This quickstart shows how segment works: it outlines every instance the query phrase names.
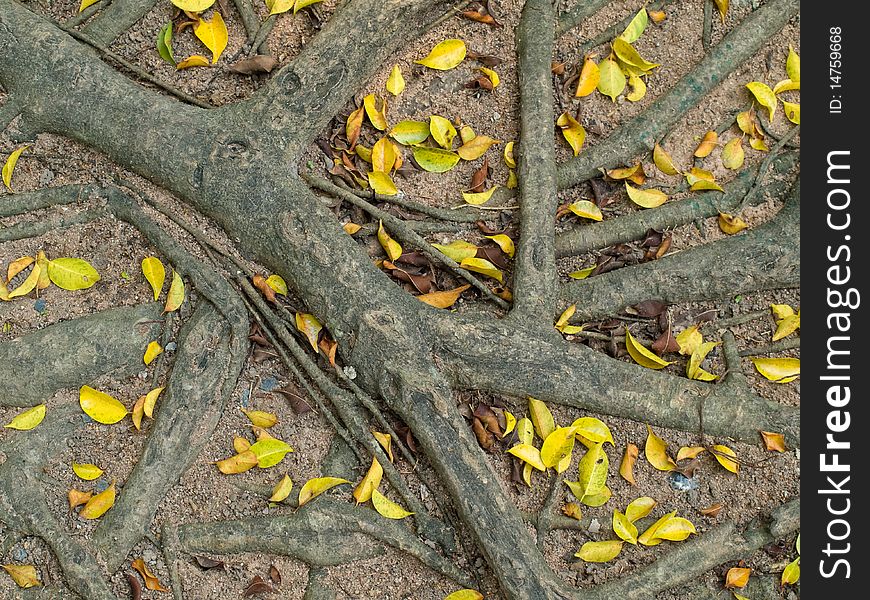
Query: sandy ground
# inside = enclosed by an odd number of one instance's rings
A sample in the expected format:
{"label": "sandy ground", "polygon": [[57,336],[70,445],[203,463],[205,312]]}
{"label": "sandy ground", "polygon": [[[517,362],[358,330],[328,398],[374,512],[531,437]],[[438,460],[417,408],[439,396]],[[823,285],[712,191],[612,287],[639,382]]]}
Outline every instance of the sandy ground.
{"label": "sandy ground", "polygon": [[[299,486],[309,478],[327,474],[320,466],[329,446],[332,430],[315,412],[295,416],[276,389],[290,381],[277,360],[250,361],[246,365],[225,414],[203,454],[159,506],[153,532],[165,523],[229,519],[287,512],[287,507],[270,507],[265,499],[234,484],[274,484],[287,472]],[[394,56],[385,58],[384,67],[358,94],[381,93],[393,63],[401,67],[408,87],[389,107],[390,123],[438,114],[505,142],[517,139],[518,97],[513,36],[522,4],[519,0],[502,0],[497,6],[501,29],[458,18],[449,19]],[[609,425],[617,443],[610,449],[612,501],[600,508],[584,508],[584,513],[606,524],[613,510],[644,494],[658,500],[654,516],[673,510],[693,521],[701,534],[725,518],[745,522],[799,493],[799,451],[770,456],[761,445],[722,440],[750,464],[767,459],[759,468],[744,468],[738,477],[726,472],[709,456],[697,470],[697,489],[681,492],[672,488],[667,477],[640,458],[635,471],[637,486],[630,486],[616,472],[627,442],[643,447],[647,428],[641,423],[601,416]],[[39,303],[33,296],[0,305],[1,342],[47,325],[110,307],[146,301],[150,294],[138,264],[152,251],[134,229],[107,217],[86,225],[0,246],[1,264],[43,248],[49,256],[77,256],[90,260],[103,276],[99,286],[75,294],[51,287]],[[600,142],[619,124],[639,112],[686,73],[701,57],[702,0],[687,0],[669,5],[665,22],[653,24],[635,45],[644,57],[663,65],[648,78],[648,94],[641,102],[613,101],[597,93],[581,100],[559,94],[554,100],[558,110],[570,110],[588,130],[587,146]],[[46,498],[68,531],[85,540],[94,527],[66,509],[67,488],[101,489],[113,478],[121,487],[136,461],[148,428],[139,434],[123,423],[111,426],[87,423],[46,468]],[[76,182],[109,182],[119,174],[229,246],[221,233],[157,188],[112,164],[98,153],[56,136],[41,134],[21,158],[13,182],[17,192]],[[744,83],[756,79],[772,85],[785,77],[785,58],[789,43],[799,52],[799,21],[775,36],[755,57],[732,74],[667,137],[667,148],[678,165],[689,165],[692,152],[705,131],[716,126],[726,112],[749,105]],[[176,71],[158,56],[152,40],[171,14],[170,4],[160,1],[151,12],[111,46],[114,50],[167,82],[220,106],[249,96],[266,80],[207,69]],[[382,557],[329,570],[327,582],[342,598],[439,600],[455,589],[455,585],[398,552],[389,551]],[[226,570],[203,570],[187,561],[182,568],[186,599],[238,598],[254,575],[266,576],[274,563],[284,578],[273,598],[302,599],[308,568],[301,562],[281,557],[249,554],[226,557]],[[649,563],[671,543],[654,548],[627,547],[617,559],[603,565],[585,564],[572,556],[583,542],[608,537],[590,532],[558,531],[547,536],[543,551],[551,565],[579,588],[597,584]],[[241,406],[278,413],[280,421],[272,432],[297,449],[278,467],[226,478],[211,463],[232,453],[232,437],[251,434]],[[492,92],[466,89],[478,66],[469,60],[453,71],[437,72],[412,64],[442,39],[461,37],[474,52],[500,57],[501,84]],[[410,198],[442,206],[457,206],[480,160],[462,163],[446,174],[415,172],[397,184]],[[688,326],[692,316],[714,308],[724,317],[766,308],[772,303],[800,304],[796,289],[733,298],[723,302],[673,306],[668,311],[676,326]],[[576,65],[581,44],[613,22],[637,11],[643,1],[618,0],[558,40],[553,61]],[[268,43],[280,65],[286,64],[315,33],[307,15],[281,15]],[[538,474],[531,489],[510,482],[510,464],[498,444],[489,457],[520,509],[533,510],[542,504],[549,485]],[[156,381],[166,381],[167,360],[155,374],[153,365],[127,381],[107,376],[92,384],[113,394],[129,406]],[[61,577],[55,560],[40,540],[27,538],[0,560],[37,564],[45,582]],[[704,223],[673,229],[673,252],[724,237],[712,218]],[[754,391],[771,400],[799,406],[800,382],[778,386],[763,379],[744,361]],[[761,346],[770,339],[774,321],[768,317],[734,329],[741,347]],[[477,575],[488,598],[500,597],[480,555],[460,559],[460,566]],[[159,548],[143,541],[128,558],[143,557],[164,583],[169,579]],[[231,36],[223,64],[237,54],[246,39],[240,20],[232,6],[225,17]],[[725,25],[714,20],[713,43],[759,3],[734,0]],[[778,572],[785,564],[781,553],[760,551],[744,560],[758,572]],[[58,20],[74,16],[79,1],[25,2]],[[781,207],[776,198],[739,213],[752,227],[765,221]],[[97,482],[80,482],[68,467],[72,461],[97,463],[107,471]],[[456,398],[505,406],[518,416],[526,414],[525,399],[476,396]],[[505,184],[508,172],[498,145],[488,152],[493,183]],[[205,51],[188,30],[175,39],[177,58]],[[697,435],[658,429],[672,451],[697,442]],[[2,221],[3,226],[97,205],[85,197],[78,205]],[[643,157],[650,184],[669,189],[680,182],[659,172]],[[735,174],[722,166],[718,150],[703,163],[724,184]],[[595,262],[595,254],[563,260],[559,266],[562,275]],[[606,220],[637,209],[624,197],[603,209]],[[0,135],[0,158],[19,145],[14,125]],[[591,190],[583,186],[560,193],[563,203],[591,197]],[[583,414],[576,410],[553,408],[558,423],[567,424]],[[325,172],[325,156],[313,146],[307,158],[316,171]],[[118,597],[129,597],[123,568],[112,577]],[[560,161],[570,157],[570,149],[558,132],[553,133]],[[701,516],[699,510],[719,501],[725,506],[716,519]],[[8,577],[0,576],[0,597],[15,597],[15,588]],[[434,235],[431,241],[448,242],[459,237],[478,242],[479,234]],[[791,127],[780,110],[770,128],[780,134]],[[725,371],[717,350],[705,367],[716,374]],[[721,585],[729,564],[713,571],[706,578]],[[62,391],[48,405],[75,400],[75,391]],[[584,226],[576,217],[566,217],[557,228]],[[763,155],[746,147],[747,164],[761,160]],[[327,0],[318,9],[327,18],[336,2]],[[723,143],[740,134],[735,125],[721,137]],[[17,410],[1,408],[0,421],[7,422]],[[681,376],[685,367],[681,360],[667,370]],[[143,599],[166,598],[167,594],[145,591]],[[196,298],[195,292],[180,313],[183,320]],[[0,441],[22,433],[0,429]],[[508,218],[492,217],[490,225],[511,224]],[[369,129],[362,138],[368,147],[376,139]],[[184,237],[174,224],[161,220],[169,231]],[[674,600],[687,597],[671,591],[660,598]],[[641,338],[649,342],[655,332],[640,329]],[[461,302],[459,309],[474,309],[475,301]],[[378,257],[377,245],[361,241]],[[333,493],[349,500],[348,488]],[[356,106],[348,105],[335,126]],[[576,473],[577,455],[568,474]],[[267,10],[256,2],[262,19]]]}

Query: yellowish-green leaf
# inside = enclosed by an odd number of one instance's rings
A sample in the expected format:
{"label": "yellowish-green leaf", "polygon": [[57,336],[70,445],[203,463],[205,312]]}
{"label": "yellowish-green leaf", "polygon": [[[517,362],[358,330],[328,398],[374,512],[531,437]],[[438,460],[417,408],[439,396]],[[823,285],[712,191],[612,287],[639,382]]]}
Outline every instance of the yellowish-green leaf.
{"label": "yellowish-green leaf", "polygon": [[518,180],[516,172],[514,169],[509,169],[508,179],[505,185],[506,189],[515,189],[518,185]]}
{"label": "yellowish-green leaf", "polygon": [[390,519],[402,519],[415,513],[406,510],[399,505],[387,498],[376,489],[372,493],[371,500],[375,509],[380,515]]}
{"label": "yellowish-green leaf", "polygon": [[173,268],[173,275],[169,290],[167,294],[166,302],[164,308],[164,313],[172,312],[178,309],[183,303],[185,299],[185,285],[180,275]]}
{"label": "yellowish-green leaf", "polygon": [[80,405],[83,411],[90,417],[99,423],[108,424],[113,424],[123,419],[127,413],[126,407],[119,401],[113,397],[105,393],[99,391],[89,386],[85,385],[80,388]]}
{"label": "yellowish-green leaf", "polygon": [[574,157],[578,155],[584,143],[586,135],[585,129],[567,112],[565,112],[558,117],[556,123],[560,128],[564,137],[572,148]]}
{"label": "yellowish-green leaf", "polygon": [[709,130],[704,136],[701,142],[695,151],[693,156],[700,158],[705,158],[715,149],[718,143],[718,135],[715,131]]}
{"label": "yellowish-green leaf", "polygon": [[648,15],[645,7],[642,7],[636,15],[635,15],[619,38],[630,44],[635,42],[642,34],[646,28],[648,23]]}
{"label": "yellowish-green leaf", "polygon": [[557,472],[561,473],[565,471],[570,463],[570,459],[575,441],[575,431],[573,427],[558,427],[544,440],[540,453],[541,459],[544,465],[548,468],[556,468]]}
{"label": "yellowish-green leaf", "polygon": [[612,491],[606,486],[597,493],[593,494],[585,493],[582,488],[580,482],[565,481],[566,485],[570,488],[575,497],[582,498],[582,503],[588,506],[593,507],[601,506],[608,502],[612,496]]}
{"label": "yellowish-green leaf", "polygon": [[288,474],[285,474],[283,478],[273,487],[272,494],[269,499],[270,502],[278,503],[283,501],[288,497],[291,492],[294,484]]}
{"label": "yellowish-green leaf", "polygon": [[248,418],[254,426],[265,428],[269,428],[277,424],[278,420],[277,415],[265,411],[255,410],[249,410],[242,408],[241,410]]}
{"label": "yellowish-green leaf", "polygon": [[777,99],[774,93],[766,84],[759,82],[749,82],[746,86],[759,104],[768,110],[768,119],[772,123],[777,103]]}
{"label": "yellowish-green leaf", "polygon": [[418,300],[436,308],[450,308],[459,298],[462,292],[470,288],[469,283],[452,290],[431,292],[416,296]]}
{"label": "yellowish-green leaf", "polygon": [[478,246],[462,240],[456,240],[447,245],[444,245],[436,243],[432,245],[442,253],[458,263],[460,263],[465,259],[474,257],[478,251]]}
{"label": "yellowish-green leaf", "polygon": [[318,339],[323,326],[316,317],[309,313],[296,313],[295,318],[297,329],[306,336],[314,351],[318,353]]}
{"label": "yellowish-green leaf", "polygon": [[726,16],[729,6],[731,0],[713,0],[716,6],[720,13],[721,18],[723,25],[725,22]]}
{"label": "yellowish-green leaf", "polygon": [[474,205],[481,205],[490,200],[494,193],[500,186],[496,184],[487,190],[478,193],[466,192],[462,192],[462,197],[467,204]]}
{"label": "yellowish-green leaf", "polygon": [[364,99],[364,106],[365,112],[373,126],[380,131],[385,131],[388,125],[385,114],[387,105],[385,100],[374,94],[368,94]]}
{"label": "yellowish-green leaf", "polygon": [[586,542],[574,556],[588,562],[602,563],[612,560],[618,556],[622,549],[624,542],[615,540],[607,540],[605,541],[594,541]]}
{"label": "yellowish-green leaf", "polygon": [[379,228],[377,234],[378,241],[391,261],[396,261],[402,254],[402,246],[392,238],[386,231],[381,221],[379,221]]}
{"label": "yellowish-green leaf", "polygon": [[545,403],[532,397],[528,397],[528,408],[531,420],[534,426],[534,430],[542,440],[546,439],[556,428],[553,416],[551,412]]}
{"label": "yellowish-green leaf", "polygon": [[343,478],[331,477],[321,477],[308,480],[303,486],[299,495],[299,505],[300,507],[316,497],[338,485],[345,484],[350,484],[351,482]]}
{"label": "yellowish-green leaf", "polygon": [[800,125],[800,104],[783,101],[783,109],[789,121],[796,124]]}
{"label": "yellowish-green leaf", "polygon": [[713,445],[712,449],[716,451],[713,454],[716,460],[727,470],[736,474],[739,472],[739,464],[735,460],[731,460],[729,457],[737,458],[737,454],[733,450],[723,445]]}
{"label": "yellowish-green leaf", "polygon": [[637,545],[638,530],[631,520],[628,519],[627,516],[616,510],[614,510],[612,518],[612,527],[617,536],[623,540],[634,545]]}
{"label": "yellowish-green leaf", "polygon": [[11,183],[12,175],[18,160],[21,155],[29,146],[24,146],[13,151],[6,160],[2,169],[2,179],[4,184],[9,191],[12,192]]}
{"label": "yellowish-green leaf", "polygon": [[149,418],[153,418],[153,413],[157,400],[165,387],[159,387],[151,390],[145,395],[145,399],[143,405],[143,414]]}
{"label": "yellowish-green leaf", "polygon": [[398,142],[404,145],[412,145],[424,142],[430,136],[430,128],[428,123],[424,122],[410,120],[406,120],[398,123],[390,130],[389,135]]}
{"label": "yellowish-green leaf", "polygon": [[503,273],[494,265],[489,261],[485,259],[475,258],[465,258],[460,262],[460,266],[470,271],[476,272],[493,278],[502,283],[503,281]]}
{"label": "yellowish-green leaf", "polygon": [[7,564],[2,566],[17,585],[21,588],[29,588],[43,585],[42,584],[35,566],[31,565],[21,565]]}
{"label": "yellowish-green leaf", "polygon": [[612,47],[614,52],[620,60],[629,65],[636,67],[642,71],[647,72],[660,65],[656,63],[649,62],[642,58],[638,52],[631,45],[623,39],[617,38],[612,43]]}
{"label": "yellowish-green leaf", "polygon": [[515,416],[509,411],[505,410],[504,413],[506,423],[502,439],[512,432],[513,432],[517,424],[517,420]]}
{"label": "yellowish-green leaf", "polygon": [[509,169],[515,169],[517,165],[513,154],[513,150],[515,142],[510,140],[505,146],[503,155],[505,163]]}
{"label": "yellowish-green leaf", "polygon": [[584,279],[589,277],[596,267],[592,266],[587,268],[576,271],[569,273],[569,277],[573,279],[580,280]]}
{"label": "yellowish-green leaf", "polygon": [[459,155],[451,151],[440,148],[434,148],[415,146],[412,150],[414,158],[418,165],[424,170],[428,172],[442,173],[448,171],[454,167],[460,159]]}
{"label": "yellowish-green leaf", "polygon": [[764,152],[768,152],[769,148],[763,139],[757,138],[750,138],[750,146],[754,149],[758,151]]}
{"label": "yellowish-green leaf", "polygon": [[800,575],[800,556],[786,566],[781,575],[781,585],[792,585],[798,582]]}
{"label": "yellowish-green leaf", "polygon": [[519,441],[524,444],[530,445],[533,443],[534,435],[534,426],[532,422],[529,418],[523,417],[517,423],[516,428]]}
{"label": "yellowish-green leaf", "polygon": [[209,60],[205,57],[201,55],[192,55],[176,64],[176,70],[181,70],[194,67],[204,67],[210,65]]}
{"label": "yellowish-green leaf", "polygon": [[515,246],[513,240],[508,236],[504,234],[497,234],[490,236],[485,236],[486,238],[494,241],[506,255],[512,258],[515,253]]}
{"label": "yellowish-green leaf", "polygon": [[433,69],[442,70],[448,70],[456,67],[463,61],[466,55],[466,45],[462,40],[456,39],[447,39],[436,45],[425,58],[414,62]]}
{"label": "yellowish-green leaf", "polygon": [[646,95],[647,87],[645,83],[641,77],[633,73],[629,73],[628,83],[632,90],[626,95],[626,99],[632,102],[636,102],[642,99]]}
{"label": "yellowish-green leaf", "polygon": [[800,90],[800,82],[796,82],[790,79],[786,79],[779,82],[774,86],[773,91],[775,95],[788,91]]}
{"label": "yellowish-green leaf", "polygon": [[293,8],[295,0],[265,0],[266,7],[270,10],[269,14],[274,15],[281,14],[286,12]]}
{"label": "yellowish-green leaf", "polygon": [[165,267],[159,259],[153,256],[149,256],[142,260],[142,268],[143,274],[150,285],[153,291],[155,302],[158,298],[162,290],[165,279]]}
{"label": "yellowish-green leaf", "polygon": [[664,360],[642,345],[632,336],[627,328],[625,329],[626,341],[626,348],[631,358],[638,364],[647,368],[654,369],[661,369],[673,363]]}
{"label": "yellowish-green leaf", "polygon": [[748,226],[742,218],[738,216],[733,216],[727,213],[719,213],[718,220],[719,228],[725,233],[729,235],[733,235],[747,228]]}
{"label": "yellowish-green leaf", "polygon": [[722,158],[723,166],[728,169],[736,170],[742,167],[744,163],[745,154],[742,145],[742,138],[734,138],[725,145],[722,152]]}
{"label": "yellowish-green leaf", "polygon": [[487,76],[492,84],[493,89],[497,87],[500,83],[500,78],[498,74],[493,70],[482,66],[479,70],[485,75]]}
{"label": "yellowish-green leaf", "polygon": [[701,368],[701,365],[711,350],[717,346],[720,342],[705,342],[698,345],[692,352],[689,360],[687,364],[687,376],[691,379],[703,381],[713,381],[718,377],[710,373]]}
{"label": "yellowish-green leaf", "polygon": [[399,95],[404,91],[406,84],[399,65],[394,65],[388,78],[386,84],[386,90],[395,96]]}
{"label": "yellowish-green leaf", "polygon": [[149,365],[156,357],[163,353],[163,349],[161,345],[156,341],[151,341],[148,345],[145,352],[143,357],[143,361],[145,365]]}
{"label": "yellowish-green leaf", "polygon": [[201,18],[194,27],[194,33],[212,53],[212,64],[216,63],[227,46],[228,40],[228,32],[224,21],[220,13],[215,10],[211,21],[206,21]]}
{"label": "yellowish-green leaf", "polygon": [[77,290],[86,289],[94,285],[100,278],[99,274],[87,261],[77,258],[59,258],[48,261],[48,271],[49,277],[54,284],[63,289],[68,290]]}
{"label": "yellowish-green leaf", "polygon": [[105,471],[97,466],[97,465],[89,463],[80,463],[72,462],[72,469],[77,476],[82,479],[88,481],[94,480],[100,477]]}
{"label": "yellowish-green leaf", "polygon": [[257,456],[251,451],[249,446],[249,448],[231,457],[216,462],[215,464],[222,473],[227,474],[238,474],[249,470],[258,464]]}
{"label": "yellowish-green leaf", "polygon": [[518,458],[538,470],[543,471],[547,468],[543,462],[539,450],[530,444],[526,443],[521,443],[515,445],[506,451],[508,453]]}
{"label": "yellowish-green leaf", "polygon": [[650,426],[647,424],[648,432],[648,436],[646,440],[644,451],[647,461],[656,469],[662,471],[671,471],[676,469],[676,464],[667,453],[667,445],[665,441],[654,433]]}
{"label": "yellowish-green leaf", "polygon": [[181,9],[193,13],[199,13],[204,11],[214,4],[215,0],[171,0],[172,4]]}
{"label": "yellowish-green leaf", "polygon": [[493,145],[501,143],[502,142],[485,135],[477,135],[457,149],[457,154],[463,159],[468,161],[476,159],[480,157]]}
{"label": "yellowish-green leaf", "polygon": [[584,328],[581,326],[575,326],[569,325],[569,321],[575,312],[576,310],[576,305],[572,304],[564,310],[554,325],[555,328],[561,332],[569,335],[578,333]]}
{"label": "yellowish-green leaf", "polygon": [[653,498],[646,496],[635,499],[627,506],[625,514],[626,518],[632,523],[648,515],[657,504],[657,503]]}
{"label": "yellowish-green leaf", "polygon": [[463,589],[452,593],[445,597],[443,600],[484,600],[484,595],[477,591],[472,589]]}
{"label": "yellowish-green leaf", "polygon": [[280,275],[274,274],[269,276],[266,280],[266,284],[277,293],[282,295],[287,296],[288,292],[288,288],[286,282]]}
{"label": "yellowish-green leaf", "polygon": [[463,125],[459,131],[460,139],[463,145],[476,137],[476,133],[474,131],[471,127],[467,125]]}
{"label": "yellowish-green leaf", "polygon": [[599,443],[591,446],[580,460],[578,466],[578,471],[579,475],[578,482],[578,488],[582,493],[578,498],[580,501],[585,503],[588,497],[600,494],[605,489],[609,466],[609,459],[603,449],[603,443]]}
{"label": "yellowish-green leaf", "polygon": [[92,5],[100,1],[101,0],[82,0],[78,12],[80,13]]}
{"label": "yellowish-green leaf", "polygon": [[628,182],[625,182],[625,188],[630,199],[636,204],[644,208],[653,208],[663,205],[668,199],[668,195],[654,188],[641,189],[632,187]]}
{"label": "yellowish-green leaf", "polygon": [[260,439],[250,447],[249,451],[253,453],[257,459],[257,463],[260,468],[268,468],[273,466],[282,461],[288,452],[294,451],[285,441],[270,437]]}
{"label": "yellowish-green leaf", "polygon": [[711,172],[694,166],[690,171],[685,174],[691,190],[695,191],[704,190],[710,190],[725,191],[715,182],[715,178]]}
{"label": "yellowish-green leaf", "polygon": [[786,67],[787,73],[790,79],[791,80],[798,83],[800,82],[800,56],[795,52],[791,46],[789,46],[789,52],[786,63]]}
{"label": "yellowish-green leaf", "polygon": [[376,170],[368,173],[368,182],[372,189],[378,194],[393,196],[398,193],[397,187],[388,173]]}
{"label": "yellowish-green leaf", "polygon": [[93,496],[88,500],[79,513],[79,517],[90,520],[97,519],[110,509],[114,504],[116,495],[115,480],[103,491]]}
{"label": "yellowish-green leaf", "polygon": [[626,85],[626,78],[619,65],[612,58],[607,58],[598,65],[599,69],[599,80],[596,88],[604,95],[610,97],[614,103],[617,97],[622,93]]}
{"label": "yellowish-green leaf", "polygon": [[452,123],[447,119],[438,115],[430,115],[429,131],[434,139],[443,149],[450,150],[454,139],[457,134],[456,130]]}
{"label": "yellowish-green leaf", "polygon": [[33,429],[42,422],[46,414],[46,404],[40,404],[21,412],[17,415],[8,423],[3,427],[5,428],[25,431]]}
{"label": "yellowish-green leaf", "polygon": [[293,10],[294,14],[303,9],[314,4],[323,1],[321,0],[295,0]]}
{"label": "yellowish-green leaf", "polygon": [[767,379],[776,383],[787,383],[796,379],[800,373],[800,359],[794,358],[776,358],[750,357],[757,371]]}
{"label": "yellowish-green leaf", "polygon": [[369,470],[360,482],[355,488],[352,495],[356,500],[357,504],[365,503],[372,498],[372,494],[380,485],[383,475],[383,468],[376,458],[373,458]]}

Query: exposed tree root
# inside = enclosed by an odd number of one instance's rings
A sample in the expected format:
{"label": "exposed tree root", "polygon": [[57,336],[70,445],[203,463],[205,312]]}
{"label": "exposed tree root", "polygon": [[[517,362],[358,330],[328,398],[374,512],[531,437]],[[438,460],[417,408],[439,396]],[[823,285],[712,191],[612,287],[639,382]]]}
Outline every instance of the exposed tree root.
{"label": "exposed tree root", "polygon": [[0,229],[0,242],[14,241],[42,236],[50,232],[91,222],[106,216],[105,210],[100,209],[94,209],[67,214],[55,215],[47,219],[16,224],[6,228]]}
{"label": "exposed tree root", "polygon": [[155,6],[158,0],[113,0],[110,4],[102,9],[99,15],[92,19],[83,29],[84,33],[100,45],[107,46],[136,23]]}
{"label": "exposed tree root", "polygon": [[558,20],[558,25],[556,31],[556,35],[560,36],[577,26],[584,20],[597,12],[609,2],[609,0],[580,0],[575,2],[573,6],[559,13]]}
{"label": "exposed tree root", "polygon": [[0,206],[0,217],[6,217],[24,214],[30,212],[55,206],[72,204],[84,198],[88,198],[98,189],[94,186],[69,185],[60,187],[50,188],[32,192],[17,194],[5,195]]}

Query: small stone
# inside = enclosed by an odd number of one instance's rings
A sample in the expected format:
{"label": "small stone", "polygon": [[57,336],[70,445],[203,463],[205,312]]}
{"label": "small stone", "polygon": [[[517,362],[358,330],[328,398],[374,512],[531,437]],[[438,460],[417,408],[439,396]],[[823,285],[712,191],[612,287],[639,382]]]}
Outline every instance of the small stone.
{"label": "small stone", "polygon": [[82,414],[81,416],[82,422],[86,424],[94,422],[94,420],[90,418],[87,414]]}
{"label": "small stone", "polygon": [[491,120],[494,122],[498,122],[501,118],[501,117],[500,113],[496,112],[493,112],[491,115]]}
{"label": "small stone", "polygon": [[97,480],[95,485],[95,489],[97,493],[103,492],[109,487],[109,483],[103,478]]}
{"label": "small stone", "polygon": [[357,373],[353,366],[348,366],[343,367],[343,371],[345,375],[345,376],[352,380],[356,378],[357,377]]}
{"label": "small stone", "polygon": [[34,303],[33,307],[36,312],[40,314],[44,313],[46,309],[46,302],[44,298],[38,298]]}
{"label": "small stone", "polygon": [[593,518],[588,528],[589,532],[594,534],[599,532],[601,527],[601,525],[597,518]]}
{"label": "small stone", "polygon": [[149,375],[147,371],[142,371],[137,374],[137,377],[142,380],[147,380]]}
{"label": "small stone", "polygon": [[250,396],[250,389],[246,389],[242,391],[240,396],[239,401],[242,406],[246,408],[249,406]]}
{"label": "small stone", "polygon": [[695,477],[689,478],[678,472],[672,472],[668,479],[671,488],[678,491],[683,491],[696,490],[699,486],[699,480]]}
{"label": "small stone", "polygon": [[44,169],[40,174],[39,178],[39,182],[42,186],[46,186],[54,180],[55,176],[54,172],[49,169]]}
{"label": "small stone", "polygon": [[22,562],[28,559],[28,553],[24,548],[18,547],[13,550],[12,555],[12,559],[17,562]]}
{"label": "small stone", "polygon": [[271,376],[263,379],[260,384],[260,389],[267,392],[271,392],[277,388],[279,384],[277,379]]}
{"label": "small stone", "polygon": [[176,350],[177,346],[176,342],[172,341],[172,342],[167,343],[164,349],[167,352],[172,352]]}

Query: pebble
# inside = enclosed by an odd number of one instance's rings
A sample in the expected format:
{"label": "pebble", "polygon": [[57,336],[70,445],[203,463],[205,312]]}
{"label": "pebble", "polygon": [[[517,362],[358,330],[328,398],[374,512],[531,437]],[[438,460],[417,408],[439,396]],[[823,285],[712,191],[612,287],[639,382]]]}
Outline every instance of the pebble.
{"label": "pebble", "polygon": [[14,561],[21,562],[25,561],[28,557],[28,553],[24,548],[18,547],[13,550],[12,554],[12,558]]}
{"label": "pebble", "polygon": [[242,406],[247,408],[249,406],[250,394],[249,389],[244,389],[240,396],[239,401]]}
{"label": "pebble", "polygon": [[589,532],[594,534],[599,532],[601,527],[601,525],[597,518],[593,518],[588,528]]}
{"label": "pebble", "polygon": [[103,491],[108,488],[109,484],[104,478],[100,478],[96,483],[95,485],[95,489],[98,493]]}
{"label": "pebble", "polygon": [[271,376],[263,379],[260,384],[260,389],[267,392],[271,392],[277,388],[279,384],[277,379]]}
{"label": "pebble", "polygon": [[33,307],[36,312],[40,314],[44,313],[46,309],[46,302],[44,298],[38,298],[34,303]]}
{"label": "pebble", "polygon": [[49,169],[44,169],[40,174],[39,179],[39,183],[44,186],[48,185],[52,181],[53,181],[55,177],[55,173]]}
{"label": "pebble", "polygon": [[148,372],[146,371],[142,371],[137,374],[137,377],[142,380],[147,380],[148,378]]}
{"label": "pebble", "polygon": [[167,343],[164,349],[167,352],[172,352],[176,350],[177,346],[176,342],[172,341],[172,342]]}
{"label": "pebble", "polygon": [[87,424],[90,423],[94,422],[94,420],[90,418],[87,414],[82,414],[81,416],[83,423]]}
{"label": "pebble", "polygon": [[699,482],[696,477],[690,478],[687,477],[681,473],[676,472],[672,472],[668,479],[671,488],[678,491],[683,491],[696,490],[699,486]]}
{"label": "pebble", "polygon": [[343,368],[344,373],[348,378],[352,380],[356,378],[357,377],[357,373],[354,367],[348,365]]}
{"label": "pebble", "polygon": [[150,564],[154,564],[157,558],[156,554],[154,550],[150,548],[144,548],[142,555],[144,561]]}

